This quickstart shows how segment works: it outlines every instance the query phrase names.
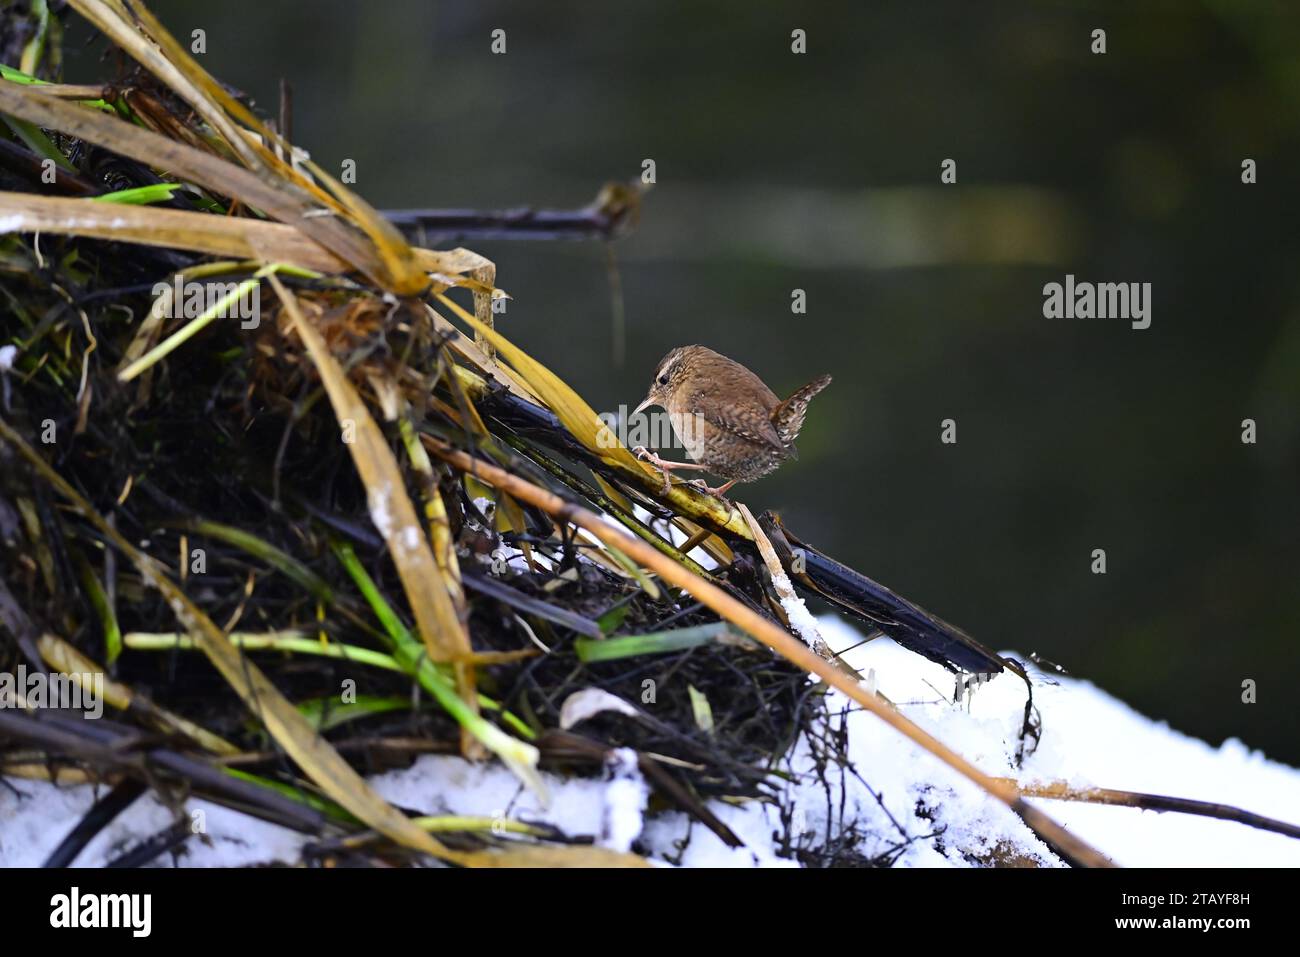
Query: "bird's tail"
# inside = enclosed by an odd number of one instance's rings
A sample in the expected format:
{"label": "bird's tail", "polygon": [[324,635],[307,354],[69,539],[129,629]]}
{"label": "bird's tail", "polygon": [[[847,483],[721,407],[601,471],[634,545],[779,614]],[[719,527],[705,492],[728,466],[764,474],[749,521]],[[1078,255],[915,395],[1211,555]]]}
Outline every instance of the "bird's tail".
{"label": "bird's tail", "polygon": [[831,375],[822,375],[801,388],[777,406],[771,416],[772,423],[784,445],[793,452],[793,444],[803,425],[808,405],[811,399],[827,387],[832,382]]}

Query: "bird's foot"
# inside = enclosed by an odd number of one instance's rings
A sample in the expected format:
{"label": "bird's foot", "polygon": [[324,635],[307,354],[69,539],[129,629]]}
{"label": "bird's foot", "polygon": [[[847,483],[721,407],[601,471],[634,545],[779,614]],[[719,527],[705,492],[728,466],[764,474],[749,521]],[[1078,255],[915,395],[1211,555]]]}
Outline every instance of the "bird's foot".
{"label": "bird's foot", "polygon": [[668,462],[651,452],[643,446],[637,446],[631,450],[636,457],[657,467],[661,470],[663,481],[662,494],[667,495],[671,490],[671,476],[670,469],[674,463]]}
{"label": "bird's foot", "polygon": [[698,489],[704,493],[718,498],[724,501],[730,501],[725,497],[725,493],[735,484],[735,480],[729,481],[718,487],[711,487],[702,479],[698,479],[686,483]]}

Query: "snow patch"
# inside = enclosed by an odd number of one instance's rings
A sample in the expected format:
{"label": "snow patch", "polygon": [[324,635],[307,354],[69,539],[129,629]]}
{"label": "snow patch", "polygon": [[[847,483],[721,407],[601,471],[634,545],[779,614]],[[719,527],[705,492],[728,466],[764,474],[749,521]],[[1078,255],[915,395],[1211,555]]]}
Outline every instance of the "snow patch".
{"label": "snow patch", "polygon": [[390,484],[386,483],[379,489],[368,488],[368,506],[372,521],[383,538],[388,541],[393,531],[394,522],[391,510],[392,489]]}
{"label": "snow patch", "polygon": [[648,805],[649,789],[639,769],[637,753],[630,748],[618,748],[611,752],[606,763],[610,778],[605,790],[605,807],[600,845],[619,852],[629,852],[635,839],[642,833],[644,808]]}
{"label": "snow patch", "polygon": [[[734,849],[679,810],[646,815],[648,789],[631,752],[612,751],[603,778],[541,775],[552,798],[547,807],[499,763],[472,763],[444,755],[424,755],[409,768],[372,777],[369,782],[385,799],[423,814],[489,816],[544,823],[616,850],[634,847],[659,863],[686,866],[798,866],[791,853],[803,849],[822,858],[831,846],[844,862],[877,859],[905,867],[967,867],[995,863],[1061,864],[1010,810],[835,690],[826,697],[831,733],[801,738],[787,755],[771,801],[709,802],[709,808],[744,844]],[[862,635],[832,615],[817,619],[818,631],[833,649],[849,649],[845,659],[913,720],[987,773],[1028,781],[1058,781],[1216,801],[1292,822],[1300,805],[1300,772],[1272,761],[1233,738],[1213,747],[1141,715],[1086,681],[1030,671],[1043,737],[1019,769],[1015,765],[1027,688],[1017,676],[1001,673],[954,702],[952,674],[882,637],[862,645]],[[1300,841],[1230,822],[1172,813],[1034,799],[1033,804],[1123,866],[1300,866]],[[96,800],[94,788],[10,779],[0,790],[0,866],[39,866]],[[205,811],[207,836],[191,838],[174,862],[180,866],[225,866],[298,860],[303,836],[191,798],[185,807]],[[172,823],[171,811],[144,797],[110,825],[77,857],[76,865],[100,865]],[[582,709],[605,707],[636,708],[594,688]],[[827,751],[846,741],[844,755]],[[172,866],[169,855],[153,866]]]}

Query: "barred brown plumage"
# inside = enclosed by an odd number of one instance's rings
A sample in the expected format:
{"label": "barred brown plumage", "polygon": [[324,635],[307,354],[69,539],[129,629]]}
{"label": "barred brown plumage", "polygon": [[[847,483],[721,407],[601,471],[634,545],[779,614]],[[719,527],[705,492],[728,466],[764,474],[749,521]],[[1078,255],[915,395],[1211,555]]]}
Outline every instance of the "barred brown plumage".
{"label": "barred brown plumage", "polygon": [[675,432],[694,463],[668,462],[640,447],[635,453],[663,469],[666,489],[670,486],[669,472],[676,469],[706,469],[728,480],[717,489],[701,484],[706,493],[721,495],[737,482],[750,482],[773,471],[788,458],[797,458],[794,442],[802,428],[809,401],[831,383],[830,375],[819,376],[782,402],[750,369],[702,345],[690,345],[672,350],[658,364],[648,394],[635,411],[639,412],[654,404],[667,409]]}

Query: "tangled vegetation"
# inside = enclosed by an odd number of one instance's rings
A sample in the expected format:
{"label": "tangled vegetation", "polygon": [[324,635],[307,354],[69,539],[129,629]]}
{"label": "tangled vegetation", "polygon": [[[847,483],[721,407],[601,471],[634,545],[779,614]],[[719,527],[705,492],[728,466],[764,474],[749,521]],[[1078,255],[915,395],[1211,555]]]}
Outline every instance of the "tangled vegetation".
{"label": "tangled vegetation", "polygon": [[[378,797],[363,777],[432,752],[503,761],[529,788],[545,788],[539,768],[591,774],[614,748],[631,748],[659,806],[682,809],[729,844],[738,840],[708,809],[708,798],[767,798],[782,755],[823,717],[822,692],[833,686],[988,789],[1072,863],[1102,863],[1100,856],[911,723],[834,657],[815,653],[786,611],[795,592],[824,601],[960,675],[1022,669],[801,540],[778,519],[661,479],[619,442],[578,394],[494,327],[492,300],[505,295],[492,263],[468,249],[422,249],[276,131],[202,69],[140,2],[71,0],[123,55],[121,74],[101,87],[58,83],[57,17],[28,21],[10,10],[0,107],[0,484],[0,669],[103,676],[110,717],[93,723],[54,709],[0,710],[0,772],[7,776],[107,783],[111,788],[53,862],[69,861],[93,834],[148,788],[173,805],[192,793],[311,835],[316,859],[409,861],[430,857],[461,866],[639,864],[644,860],[522,822],[411,817]],[[585,213],[614,236],[638,215],[638,191],[614,184]],[[570,720],[565,707],[593,689],[635,706],[650,688],[656,707]],[[192,838],[183,822],[129,852],[120,863],[143,863]],[[806,863],[848,863],[852,853],[840,845],[802,854]],[[1029,698],[1022,741],[1032,749],[1037,724]]]}

